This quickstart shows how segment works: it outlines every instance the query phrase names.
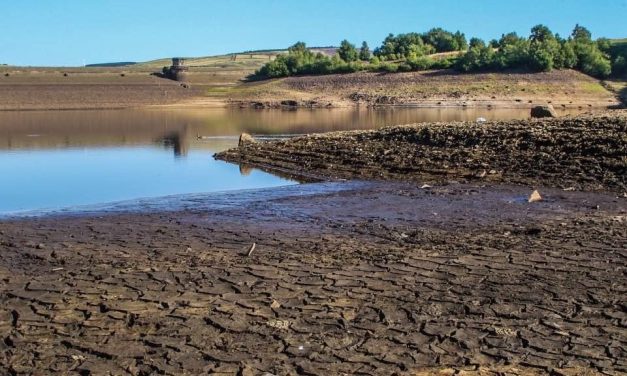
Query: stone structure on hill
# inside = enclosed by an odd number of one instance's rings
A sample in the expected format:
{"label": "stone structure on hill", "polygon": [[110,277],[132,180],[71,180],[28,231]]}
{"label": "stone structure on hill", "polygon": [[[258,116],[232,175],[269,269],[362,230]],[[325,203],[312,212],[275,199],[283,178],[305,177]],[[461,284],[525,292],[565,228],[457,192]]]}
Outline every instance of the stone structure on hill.
{"label": "stone structure on hill", "polygon": [[172,58],[172,64],[168,70],[168,75],[171,79],[182,82],[187,80],[188,76],[189,67],[185,65],[185,58]]}

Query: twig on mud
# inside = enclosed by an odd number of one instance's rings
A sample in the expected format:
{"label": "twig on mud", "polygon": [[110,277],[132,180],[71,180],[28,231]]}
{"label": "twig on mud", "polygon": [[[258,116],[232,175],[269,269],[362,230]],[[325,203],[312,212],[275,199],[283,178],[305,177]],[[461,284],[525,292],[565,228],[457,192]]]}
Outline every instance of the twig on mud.
{"label": "twig on mud", "polygon": [[255,249],[256,245],[256,243],[253,243],[249,249],[247,253],[248,258],[250,255],[251,257],[251,255]]}

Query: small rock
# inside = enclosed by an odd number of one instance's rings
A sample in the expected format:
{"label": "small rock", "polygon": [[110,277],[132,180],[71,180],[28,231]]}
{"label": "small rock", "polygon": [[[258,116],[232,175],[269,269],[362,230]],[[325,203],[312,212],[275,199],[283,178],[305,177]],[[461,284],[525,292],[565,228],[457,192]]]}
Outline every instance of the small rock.
{"label": "small rock", "polygon": [[542,198],[538,191],[539,190],[534,190],[529,197],[528,200],[529,203],[537,202],[542,201]]}
{"label": "small rock", "polygon": [[39,249],[43,249],[47,246],[44,245],[46,244],[41,243],[37,244],[36,248]]}
{"label": "small rock", "polygon": [[290,322],[287,320],[271,320],[266,323],[269,327],[270,327],[278,329],[289,329],[290,325]]}
{"label": "small rock", "polygon": [[272,309],[276,309],[281,307],[281,305],[278,301],[274,300],[273,300],[270,306]]}
{"label": "small rock", "polygon": [[244,146],[248,144],[252,144],[257,142],[250,134],[246,133],[242,133],[239,138],[238,147],[240,147]]}

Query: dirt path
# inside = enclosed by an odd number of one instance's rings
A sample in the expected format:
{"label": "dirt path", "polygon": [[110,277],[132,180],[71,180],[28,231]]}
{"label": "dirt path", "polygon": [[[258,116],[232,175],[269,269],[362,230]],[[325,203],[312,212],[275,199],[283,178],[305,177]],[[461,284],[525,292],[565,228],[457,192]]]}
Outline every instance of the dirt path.
{"label": "dirt path", "polygon": [[332,183],[343,189],[318,190],[315,184],[246,193],[244,200],[190,200],[178,210],[143,213],[115,213],[0,221],[0,369],[9,374],[198,374],[207,371],[232,375],[285,374],[453,374],[455,370],[479,374],[547,374],[619,374],[627,372],[627,344],[624,303],[627,232],[627,201],[614,195],[542,189],[545,201],[528,205],[524,199],[530,190],[524,187],[452,185],[423,189],[412,183]]}

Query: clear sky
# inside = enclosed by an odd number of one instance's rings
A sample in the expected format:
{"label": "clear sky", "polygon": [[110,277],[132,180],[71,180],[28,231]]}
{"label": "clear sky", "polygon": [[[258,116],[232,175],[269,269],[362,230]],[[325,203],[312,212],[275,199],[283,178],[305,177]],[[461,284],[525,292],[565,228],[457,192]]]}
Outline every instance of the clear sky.
{"label": "clear sky", "polygon": [[173,56],[203,56],[248,50],[287,47],[299,39],[311,46],[337,45],[344,37],[357,44],[366,39],[372,48],[377,47],[388,33],[422,32],[436,26],[465,32],[467,37],[475,36],[488,40],[512,30],[526,36],[535,24],[542,23],[564,36],[569,34],[575,24],[579,23],[590,29],[595,37],[627,37],[627,0],[434,0],[426,1],[412,0],[192,0],[13,0],[3,2],[0,12],[0,24],[4,30],[0,37],[0,62],[16,65],[76,65],[118,61],[140,61]]}

